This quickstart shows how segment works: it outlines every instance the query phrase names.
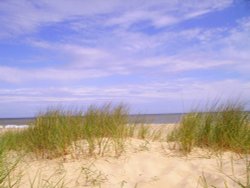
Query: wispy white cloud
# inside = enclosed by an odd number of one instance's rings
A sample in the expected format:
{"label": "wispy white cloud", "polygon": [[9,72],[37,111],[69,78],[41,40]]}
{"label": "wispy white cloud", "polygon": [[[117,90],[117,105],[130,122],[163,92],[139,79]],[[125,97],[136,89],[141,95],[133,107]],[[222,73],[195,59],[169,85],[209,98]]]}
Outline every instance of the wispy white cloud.
{"label": "wispy white cloud", "polygon": [[49,106],[62,106],[69,107],[74,109],[79,107],[82,108],[92,104],[98,105],[108,102],[118,103],[123,102],[129,105],[132,113],[141,113],[184,112],[190,111],[194,106],[199,105],[206,104],[215,100],[220,99],[220,101],[233,100],[241,99],[249,104],[250,87],[250,82],[236,79],[229,79],[217,81],[204,81],[193,78],[182,78],[169,81],[156,82],[154,81],[146,83],[126,84],[113,85],[97,87],[98,86],[83,86],[71,87],[67,86],[63,87],[47,87],[45,88],[37,87],[13,89],[0,89],[0,107],[1,117],[32,116],[38,112],[45,109]]}
{"label": "wispy white cloud", "polygon": [[121,25],[126,28],[130,26],[134,23],[142,21],[151,21],[154,26],[156,27],[160,27],[170,25],[178,22],[179,20],[176,18],[170,15],[165,15],[156,11],[140,11],[137,10],[133,12],[127,12],[121,16],[119,17],[109,19],[106,23],[108,25]]}
{"label": "wispy white cloud", "polygon": [[0,79],[2,82],[15,83],[19,83],[30,82],[47,80],[48,81],[59,81],[63,82],[67,81],[70,82],[88,78],[104,77],[105,76],[109,75],[111,74],[105,71],[94,69],[93,70],[89,69],[86,70],[82,69],[65,69],[67,68],[61,69],[50,68],[36,69],[25,69],[9,67],[4,67],[0,66],[0,72],[1,76]]}
{"label": "wispy white cloud", "polygon": [[[149,103],[147,101],[159,101],[154,104],[159,104],[163,101],[196,100],[217,97],[221,95],[225,98],[242,95],[247,99],[250,93],[249,82],[250,62],[250,16],[238,20],[231,25],[226,24],[222,26],[210,26],[203,24],[193,26],[193,23],[199,22],[215,12],[232,6],[234,0],[213,0],[203,1],[189,0],[182,2],[176,0],[170,1],[161,0],[149,1],[94,0],[90,2],[78,0],[68,1],[57,0],[53,1],[45,0],[38,1],[22,0],[18,1],[10,0],[0,2],[0,39],[14,41],[16,46],[26,45],[24,52],[20,47],[20,51],[30,55],[21,55],[17,53],[17,58],[13,55],[11,63],[1,58],[0,73],[0,103],[10,103],[25,102],[35,105],[43,103],[49,104],[77,102],[116,101]],[[215,78],[204,74],[215,71]],[[7,89],[6,85],[13,87],[19,86],[19,89]]]}
{"label": "wispy white cloud", "polygon": [[35,1],[21,0],[19,1],[12,0],[8,1],[0,1],[0,12],[5,16],[0,19],[2,27],[2,33],[17,35],[18,34],[34,32],[42,26],[53,23],[60,22],[79,16],[96,15],[94,14],[106,13],[113,9],[117,4],[117,2],[111,0],[107,3],[102,1],[96,1],[96,0],[89,2],[85,1],[75,0],[70,2],[66,1],[57,1],[59,0],[51,1],[44,0],[37,2],[39,1]]}
{"label": "wispy white cloud", "polygon": [[[246,18],[239,22],[238,26],[234,28],[222,28],[206,29],[198,28],[183,30],[177,33],[171,32],[165,32],[149,36],[139,33],[119,31],[115,31],[111,38],[106,39],[105,45],[97,45],[94,47],[90,47],[83,44],[53,42],[40,40],[29,40],[28,43],[35,47],[45,50],[51,51],[61,57],[54,67],[32,68],[26,69],[9,66],[1,66],[0,71],[3,76],[0,79],[6,82],[27,82],[35,80],[48,80],[69,81],[80,80],[88,78],[99,78],[114,75],[120,75],[124,74],[131,75],[143,73],[147,74],[153,70],[157,74],[169,73],[173,74],[182,72],[215,69],[221,69],[245,74],[250,71],[249,62],[250,58],[249,51],[250,47],[249,34],[249,19]],[[177,41],[181,41],[182,46],[175,52],[171,54],[159,53],[162,49],[166,49]],[[113,38],[122,37],[117,44],[112,42]],[[183,45],[190,42],[191,41],[193,45]],[[65,57],[68,61],[62,61]],[[110,46],[109,39],[112,41]]]}
{"label": "wispy white cloud", "polygon": [[170,82],[154,82],[146,84],[126,84],[103,87],[90,86],[80,87],[60,87],[38,88],[30,88],[8,89],[0,89],[0,102],[14,102],[18,101],[29,102],[40,102],[44,101],[58,103],[56,102],[85,101],[93,102],[98,100],[111,101],[115,100],[128,102],[132,99],[137,101],[141,101],[145,102],[149,100],[177,100],[181,98],[187,100],[201,101],[214,99],[216,97],[220,97],[223,99],[227,99],[233,96],[246,98],[250,93],[250,82],[234,79],[229,79],[218,81],[201,81],[191,78],[177,79]]}
{"label": "wispy white cloud", "polygon": [[86,68],[97,68],[97,66],[101,64],[108,59],[112,58],[112,56],[108,50],[95,48],[91,47],[83,46],[77,44],[48,42],[47,41],[43,41],[29,40],[28,43],[35,47],[36,47],[51,51],[64,57],[70,58],[70,61],[71,67]]}
{"label": "wispy white cloud", "polygon": [[[150,21],[153,26],[157,28],[163,27],[181,22],[186,20],[195,18],[211,12],[219,10],[229,6],[233,2],[230,0],[226,0],[220,2],[214,1],[198,2],[185,1],[187,2],[180,2],[176,1],[168,2],[166,1],[165,5],[160,8],[156,10],[150,8],[150,6],[143,10],[137,9],[130,11],[125,12],[119,16],[106,21],[107,25],[120,25],[126,28],[138,22],[143,21]],[[175,11],[175,14],[172,12]]]}
{"label": "wispy white cloud", "polygon": [[[56,0],[52,1],[43,0],[38,2],[34,1],[22,0],[18,1],[10,0],[0,2],[0,11],[3,16],[0,20],[1,24],[1,35],[15,35],[25,33],[33,32],[42,27],[51,24],[71,20],[81,17],[88,17],[103,14],[111,15],[109,14],[119,15],[116,19],[107,17],[107,23],[112,24],[123,24],[130,25],[141,20],[150,20],[155,27],[160,27],[175,23],[179,21],[196,17],[212,11],[224,8],[228,6],[232,3],[232,0],[223,0],[219,2],[211,0],[203,2],[199,1],[194,2],[190,1],[181,2],[177,1],[164,1],[160,0],[154,1],[118,1],[110,0],[106,2],[99,0],[90,1],[92,2],[76,0],[69,2],[65,0],[61,1]],[[173,11],[177,12],[179,16],[171,15]],[[157,10],[153,10],[157,8]]]}

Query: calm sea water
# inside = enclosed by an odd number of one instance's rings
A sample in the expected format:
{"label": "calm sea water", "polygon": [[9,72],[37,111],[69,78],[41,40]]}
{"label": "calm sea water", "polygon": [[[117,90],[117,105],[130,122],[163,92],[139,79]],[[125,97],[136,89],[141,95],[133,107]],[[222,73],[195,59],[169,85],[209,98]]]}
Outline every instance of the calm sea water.
{"label": "calm sea water", "polygon": [[174,123],[178,123],[183,115],[184,114],[178,113],[174,114],[150,114],[134,115],[130,115],[129,117],[129,121],[132,122],[140,122],[152,124],[159,124]]}
{"label": "calm sea water", "polygon": [[[129,115],[129,122],[139,122],[156,124],[173,123],[177,123],[180,121],[181,117],[184,114],[145,114],[141,115]],[[9,127],[11,127],[10,128],[19,126],[22,127],[22,126],[30,124],[33,120],[34,122],[34,118],[0,118],[0,126]]]}

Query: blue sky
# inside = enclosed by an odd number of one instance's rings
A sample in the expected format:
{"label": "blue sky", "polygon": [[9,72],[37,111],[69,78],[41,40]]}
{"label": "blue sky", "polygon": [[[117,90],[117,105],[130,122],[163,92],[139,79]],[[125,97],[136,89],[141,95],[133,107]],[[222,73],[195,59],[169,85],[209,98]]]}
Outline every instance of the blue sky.
{"label": "blue sky", "polygon": [[0,0],[0,117],[22,117],[33,116],[38,112],[49,106],[85,107],[91,104],[99,105],[108,102],[118,103],[122,102],[127,104],[130,108],[131,113],[164,113],[185,112],[191,109],[194,104],[199,104],[219,98],[224,100],[241,98],[246,103],[249,110],[250,79],[250,2],[246,0],[208,0],[204,1],[190,0],[183,1],[171,0],[129,0],[125,1],[117,0],[94,0],[90,1],[80,0],[39,0]]}

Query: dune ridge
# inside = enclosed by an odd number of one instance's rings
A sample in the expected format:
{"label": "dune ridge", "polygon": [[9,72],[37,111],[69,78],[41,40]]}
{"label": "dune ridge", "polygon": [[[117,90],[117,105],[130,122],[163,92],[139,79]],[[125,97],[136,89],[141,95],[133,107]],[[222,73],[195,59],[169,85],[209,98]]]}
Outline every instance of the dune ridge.
{"label": "dune ridge", "polygon": [[44,159],[37,159],[30,157],[26,157],[18,166],[15,173],[22,172],[22,177],[19,183],[19,187],[31,187],[31,183],[35,187],[102,187],[106,188],[110,187],[139,188],[151,188],[156,187],[163,188],[170,187],[179,188],[184,187],[188,188],[197,187],[206,187],[206,185],[212,185],[216,187],[224,187],[226,182],[227,187],[240,187],[237,183],[231,180],[227,175],[235,179],[239,179],[244,182],[246,178],[244,174],[245,166],[245,158],[231,152],[225,152],[220,154],[216,154],[208,150],[196,148],[187,156],[173,148],[175,143],[170,143],[137,139],[133,138],[126,141],[125,151],[119,158],[109,153],[102,157],[98,156],[94,157],[89,157],[85,155],[81,155],[75,156],[70,154],[63,157],[50,160]]}

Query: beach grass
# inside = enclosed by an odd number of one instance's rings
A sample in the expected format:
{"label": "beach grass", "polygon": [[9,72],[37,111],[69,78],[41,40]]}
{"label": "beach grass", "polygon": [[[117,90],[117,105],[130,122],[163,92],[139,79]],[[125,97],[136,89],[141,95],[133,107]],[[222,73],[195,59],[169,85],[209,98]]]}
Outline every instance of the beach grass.
{"label": "beach grass", "polygon": [[6,149],[6,142],[1,137],[0,140],[0,187],[12,187],[16,185],[19,182],[20,178],[19,173],[14,179],[12,176],[13,171],[15,170],[19,161],[20,157],[18,158],[9,158],[8,153]]}
{"label": "beach grass", "polygon": [[5,152],[3,140],[1,140],[0,149],[0,185],[3,183],[7,176],[8,172],[6,172],[6,170],[4,168]]}
{"label": "beach grass", "polygon": [[109,145],[112,144],[116,154],[119,155],[123,151],[125,139],[129,136],[129,132],[131,129],[127,126],[128,120],[128,112],[127,108],[123,105],[119,105],[114,108],[109,104],[107,104],[101,107],[91,106],[84,115],[84,119],[82,129],[82,134],[84,139],[88,142],[90,156],[97,148],[99,155],[104,155]]}
{"label": "beach grass", "polygon": [[[44,112],[40,113],[32,124],[26,129],[15,131],[8,131],[0,136],[3,141],[4,139],[6,149],[18,151],[31,152],[43,158],[52,158],[69,154],[69,148],[79,142],[77,141],[83,140],[87,143],[87,147],[83,152],[89,155],[98,155],[103,156],[112,147],[116,155],[120,155],[124,150],[125,142],[127,138],[135,137],[140,139],[159,140],[164,136],[161,130],[151,132],[149,127],[144,125],[143,123],[139,124],[128,123],[128,108],[124,105],[120,105],[114,106],[110,104],[106,104],[102,106],[90,106],[84,114],[82,110],[66,110],[58,108],[49,108]],[[229,102],[225,104],[214,103],[216,104],[207,107],[205,110],[196,110],[184,115],[178,127],[168,135],[168,141],[176,141],[180,144],[182,151],[189,153],[193,147],[211,148],[216,151],[229,150],[239,153],[250,152],[250,131],[248,115],[244,108],[243,104]]]}
{"label": "beach grass", "polygon": [[38,156],[44,158],[52,158],[62,156],[68,154],[68,148],[70,147],[76,142],[80,140],[85,140],[88,144],[88,149],[84,152],[90,155],[99,154],[97,155],[103,155],[107,150],[108,146],[112,145],[117,155],[119,155],[124,149],[125,138],[132,134],[133,129],[128,126],[128,111],[125,105],[112,106],[111,104],[106,104],[100,107],[94,106],[90,106],[84,114],[81,110],[72,111],[54,108],[50,108],[38,115],[33,123],[26,129],[18,131],[8,131],[1,135],[1,139],[5,140],[7,149],[10,150],[23,151],[27,153],[32,152]]}
{"label": "beach grass", "polygon": [[180,144],[182,151],[189,153],[193,147],[209,148],[215,151],[222,151],[229,150],[233,151],[237,153],[250,153],[250,128],[249,123],[248,114],[245,110],[244,105],[238,102],[228,102],[224,104],[216,103],[208,107],[204,110],[196,110],[192,112],[185,115],[184,116],[181,121],[180,124],[168,137],[170,141],[176,141]]}
{"label": "beach grass", "polygon": [[60,110],[54,109],[48,109],[47,111],[38,115],[33,123],[27,129],[15,131],[9,131],[3,134],[2,138],[7,141],[6,146],[8,150],[12,150],[28,152],[34,152],[37,156],[48,157],[56,157],[61,155],[66,154],[66,150],[73,140],[77,138],[78,134],[78,128],[80,125],[80,121],[79,114],[67,111]]}
{"label": "beach grass", "polygon": [[[7,160],[9,153],[22,154],[34,154],[39,159],[53,159],[59,157],[64,160],[64,156],[69,155],[74,156],[72,153],[74,147],[81,147],[81,154],[89,160],[101,156],[119,156],[126,150],[128,138],[137,138],[145,141],[138,145],[140,151],[145,152],[150,151],[152,142],[161,143],[168,137],[168,141],[173,141],[180,145],[180,150],[187,154],[195,147],[210,149],[214,151],[225,151],[229,150],[246,157],[244,179],[232,175],[222,171],[221,173],[226,177],[225,181],[232,181],[242,187],[249,187],[250,179],[250,165],[249,161],[250,143],[250,131],[248,115],[244,107],[241,103],[231,103],[221,104],[217,103],[202,110],[196,110],[184,115],[180,123],[168,136],[162,127],[153,127],[140,122],[133,123],[128,121],[128,108],[124,105],[115,105],[107,104],[100,106],[91,106],[84,112],[81,110],[67,110],[60,108],[49,108],[45,111],[40,113],[28,128],[19,130],[5,131],[0,134],[0,187],[13,187],[12,185],[18,184],[19,178],[13,177],[12,173],[17,168],[18,160],[11,161]],[[85,180],[84,185],[89,186],[99,186],[107,181],[107,177],[105,173],[95,168],[90,165],[82,166],[80,175]],[[30,187],[61,187],[65,186],[67,182],[63,174],[59,177],[52,175],[45,180],[39,173],[30,180]],[[200,178],[200,182],[203,187],[209,187],[211,183],[204,172]]]}

